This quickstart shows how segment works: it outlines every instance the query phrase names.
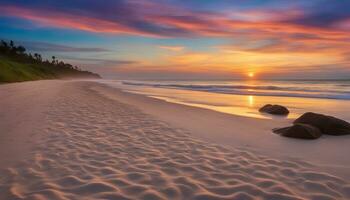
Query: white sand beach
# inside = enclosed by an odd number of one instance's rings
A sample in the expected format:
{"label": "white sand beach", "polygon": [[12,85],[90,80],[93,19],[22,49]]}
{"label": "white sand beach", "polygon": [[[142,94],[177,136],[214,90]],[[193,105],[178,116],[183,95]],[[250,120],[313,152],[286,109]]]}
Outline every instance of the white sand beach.
{"label": "white sand beach", "polygon": [[285,126],[289,122],[267,119],[258,119],[232,115],[194,107],[171,103],[141,95],[128,93],[96,82],[80,81],[37,81],[31,82],[0,85],[0,199],[46,199],[50,200],[61,199],[73,200],[90,199],[191,199],[202,200],[225,199],[248,200],[252,199],[277,200],[307,199],[318,200],[343,200],[350,199],[350,161],[348,157],[350,136],[324,137],[314,141],[306,141],[284,138],[270,132],[272,128]]}

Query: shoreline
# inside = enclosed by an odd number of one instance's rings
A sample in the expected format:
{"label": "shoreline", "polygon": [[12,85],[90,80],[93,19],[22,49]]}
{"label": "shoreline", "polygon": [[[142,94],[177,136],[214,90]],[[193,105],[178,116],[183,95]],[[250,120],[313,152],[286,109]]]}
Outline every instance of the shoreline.
{"label": "shoreline", "polygon": [[[350,161],[344,153],[350,151],[350,147],[347,145],[350,141],[350,136],[334,136],[324,135],[321,139],[311,141],[282,137],[271,132],[273,128],[284,127],[290,125],[293,119],[262,119],[229,114],[198,107],[169,102],[163,100],[129,92],[104,84],[106,87],[99,90],[101,94],[109,98],[137,107],[146,113],[154,116],[161,120],[181,129],[189,130],[194,136],[207,141],[235,148],[239,147],[248,149],[252,151],[258,152],[281,159],[300,159],[307,160],[321,166],[325,169],[343,176],[350,177]],[[324,149],[326,145],[328,149]]]}
{"label": "shoreline", "polygon": [[[211,86],[210,80],[209,82],[203,81],[185,81],[185,83],[181,82],[174,81],[170,81],[170,83],[155,82],[151,83],[134,81],[130,80],[129,81],[117,80],[105,80],[107,84],[108,81],[113,82],[118,81],[120,85],[128,86],[147,87],[152,88],[167,89],[188,91],[207,92],[218,94],[237,95],[250,96],[273,97],[299,98],[312,99],[340,100],[350,100],[350,96],[344,93],[346,91],[342,91],[332,90],[325,90],[326,93],[320,93],[323,89],[318,87],[313,89],[303,89],[300,87],[294,87],[291,85],[278,86],[272,81],[277,81],[275,80],[258,80],[263,82],[259,86],[259,82],[251,80],[235,80],[230,83],[219,83],[215,84],[216,80]],[[286,80],[284,81],[278,81],[279,84],[284,83],[294,83]],[[350,80],[339,80],[339,82],[347,82],[343,84],[348,84]],[[318,82],[327,82],[327,80],[321,80]],[[271,81],[271,83],[267,82]],[[307,92],[309,93],[302,93]]]}
{"label": "shoreline", "polygon": [[[29,136],[31,131],[36,132],[36,137],[27,142],[29,147],[15,155],[18,164],[11,163],[1,170],[0,193],[9,199],[23,198],[44,199],[80,199],[84,198],[105,199],[236,199],[244,198],[277,199],[293,199],[297,200],[325,198],[336,199],[348,199],[350,188],[347,160],[340,157],[326,155],[327,151],[333,155],[343,150],[343,156],[348,149],[335,149],[337,152],[329,152],[333,145],[349,142],[349,137],[329,138],[310,143],[299,140],[292,140],[269,133],[270,127],[286,123],[230,115],[200,108],[175,104],[144,96],[125,92],[99,83],[86,81],[39,81],[34,83],[23,83],[1,86],[1,90],[10,95],[5,107],[0,107],[7,115],[2,115],[3,121],[0,125],[10,130],[7,134],[11,137],[12,147],[22,144],[18,137]],[[301,159],[282,155],[283,151],[286,155],[291,152],[300,153]],[[27,121],[24,128],[19,128],[17,120]],[[3,152],[10,146],[2,146]],[[323,145],[323,150],[315,147]],[[325,167],[326,163],[334,165]],[[37,105],[30,108],[30,104]]]}
{"label": "shoreline", "polygon": [[[344,108],[348,106],[350,101],[346,100],[332,99],[310,98],[295,97],[273,96],[238,95],[234,94],[226,94],[213,92],[190,90],[175,88],[167,88],[143,86],[135,86],[125,85],[117,81],[105,80],[107,81],[97,81],[106,84],[110,86],[123,89],[125,91],[157,98],[168,101],[172,103],[175,103],[203,108],[225,113],[242,116],[267,119],[265,118],[272,118],[284,120],[285,118],[290,119],[295,119],[297,118],[306,112],[310,112],[321,113],[336,117],[350,122],[350,114],[344,112]],[[258,110],[266,104],[278,104],[287,107],[290,111],[290,115],[282,117],[278,117],[262,114]]]}

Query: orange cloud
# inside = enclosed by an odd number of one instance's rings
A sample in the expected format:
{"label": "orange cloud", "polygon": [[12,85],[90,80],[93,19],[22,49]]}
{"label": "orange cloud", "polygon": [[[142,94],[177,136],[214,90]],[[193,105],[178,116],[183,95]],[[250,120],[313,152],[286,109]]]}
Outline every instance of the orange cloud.
{"label": "orange cloud", "polygon": [[[189,37],[200,36],[223,37],[250,36],[256,38],[279,37],[288,37],[295,34],[307,34],[316,36],[321,40],[341,40],[349,37],[349,24],[348,20],[344,20],[335,25],[333,29],[326,27],[322,27],[306,26],[301,24],[293,23],[287,20],[303,15],[302,11],[298,10],[274,11],[253,10],[244,12],[226,13],[220,13],[191,12],[178,8],[166,8],[171,12],[167,14],[160,11],[152,13],[141,10],[138,17],[131,16],[126,20],[123,18],[104,17],[100,15],[90,14],[82,14],[69,11],[65,11],[49,9],[29,8],[17,6],[0,6],[0,15],[4,15],[18,17],[33,21],[41,25],[46,26],[75,29],[99,33],[122,34],[138,35],[149,37]],[[144,4],[147,9],[161,9],[152,4]],[[142,5],[134,4],[136,10]],[[171,14],[176,11],[179,14]]]}
{"label": "orange cloud", "polygon": [[85,16],[78,16],[73,14],[57,12],[53,11],[47,12],[42,12],[24,8],[9,6],[0,6],[0,11],[2,15],[6,14],[12,16],[18,17],[33,21],[38,23],[42,26],[56,27],[72,29],[76,29],[85,31],[99,33],[122,34],[127,34],[144,36],[151,37],[161,37],[160,35],[139,31],[131,27],[126,26],[122,24],[117,21],[110,21],[91,17]]}
{"label": "orange cloud", "polygon": [[157,48],[175,52],[177,55],[157,55],[157,59],[123,69],[125,71],[137,69],[163,71],[175,70],[192,72],[199,71],[230,73],[245,73],[249,71],[271,73],[296,70],[292,68],[309,70],[326,69],[333,65],[350,67],[349,47],[350,43],[350,21],[346,17],[328,25],[309,25],[315,22],[314,18],[308,23],[296,20],[309,17],[304,10],[293,9],[278,11],[261,10],[257,9],[239,12],[209,12],[191,11],[177,7],[158,5],[139,1],[142,3],[135,3],[127,8],[120,13],[128,12],[124,15],[120,16],[113,12],[107,13],[82,12],[74,12],[74,10],[44,9],[15,6],[0,6],[0,15],[17,17],[30,20],[41,26],[57,27],[87,31],[97,33],[123,34],[147,37],[178,38],[190,38],[197,37],[202,39],[207,37],[224,38],[229,43],[218,47],[216,52],[199,51],[195,52],[184,51],[184,46],[161,45]]}
{"label": "orange cloud", "polygon": [[183,50],[186,48],[183,46],[168,46],[162,45],[164,46],[158,46],[159,48],[172,51],[178,52]]}

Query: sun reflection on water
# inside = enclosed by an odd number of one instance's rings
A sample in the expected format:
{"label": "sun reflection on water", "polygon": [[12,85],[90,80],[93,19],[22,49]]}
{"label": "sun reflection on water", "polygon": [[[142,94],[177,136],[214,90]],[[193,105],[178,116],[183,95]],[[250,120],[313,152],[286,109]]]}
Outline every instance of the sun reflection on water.
{"label": "sun reflection on water", "polygon": [[253,107],[254,103],[254,96],[249,95],[248,98],[248,102],[250,107]]}

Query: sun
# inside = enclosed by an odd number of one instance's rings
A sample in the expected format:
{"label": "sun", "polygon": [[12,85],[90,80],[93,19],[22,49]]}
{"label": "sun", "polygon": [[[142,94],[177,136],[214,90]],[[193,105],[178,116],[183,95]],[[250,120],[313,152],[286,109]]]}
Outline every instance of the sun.
{"label": "sun", "polygon": [[255,74],[253,72],[249,72],[251,73],[248,73],[248,77],[253,78]]}

